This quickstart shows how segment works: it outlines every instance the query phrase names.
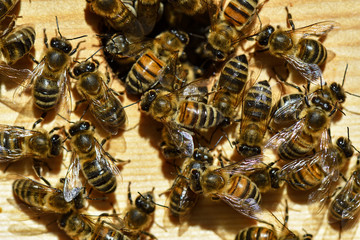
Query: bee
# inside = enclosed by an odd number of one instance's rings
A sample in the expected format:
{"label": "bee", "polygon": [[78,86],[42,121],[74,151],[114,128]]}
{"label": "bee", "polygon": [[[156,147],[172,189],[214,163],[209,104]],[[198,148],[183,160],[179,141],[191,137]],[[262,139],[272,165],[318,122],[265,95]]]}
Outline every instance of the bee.
{"label": "bee", "polygon": [[[293,239],[306,240],[310,240],[314,237],[313,236],[312,234],[306,233],[302,236],[299,236],[299,234],[295,232],[288,229],[287,225],[289,217],[287,201],[286,200],[285,214],[285,218],[284,223],[280,224],[282,225],[282,229],[278,231],[276,231],[275,227],[273,224],[262,221],[261,222],[265,223],[271,226],[271,228],[266,227],[256,226],[250,227],[242,230],[236,235],[235,240],[244,240],[248,239],[261,240],[288,240]],[[277,217],[273,215],[276,219],[278,221]]]}
{"label": "bee", "polygon": [[36,36],[35,29],[31,26],[19,26],[13,29],[9,26],[0,36],[0,53],[1,51],[0,61],[5,63],[5,64],[9,65],[13,64],[20,59],[30,52],[34,45]]}
{"label": "bee", "polygon": [[77,48],[73,49],[69,41],[83,37],[83,36],[71,39],[67,39],[62,36],[60,32],[57,18],[56,17],[57,31],[60,37],[55,37],[51,39],[49,49],[45,28],[44,31],[44,42],[47,49],[40,63],[33,59],[38,64],[31,77],[24,82],[21,86],[24,91],[32,85],[32,94],[35,106],[44,112],[41,118],[35,125],[42,121],[48,112],[56,107],[62,98],[67,98],[67,90],[69,90],[68,69],[71,61],[71,57],[77,50],[81,42],[77,43]]}
{"label": "bee", "polygon": [[140,56],[131,68],[125,80],[126,90],[129,94],[138,95],[142,94],[149,89],[155,86],[160,81],[162,74],[166,73],[165,69],[174,62],[178,56],[180,56],[183,50],[189,41],[189,37],[185,32],[174,30],[170,30],[162,33],[155,38],[153,42],[153,47],[150,49],[146,49]]}
{"label": "bee", "polygon": [[124,33],[129,37],[136,39],[141,39],[152,31],[157,20],[159,15],[161,14],[160,1],[157,0],[153,1],[149,1],[141,0],[137,1],[137,9],[134,8],[134,2],[132,1],[113,0],[109,1],[97,0],[86,0],[89,5],[91,10],[98,15],[104,18],[107,24],[116,31],[120,31]]}
{"label": "bee", "polygon": [[89,103],[90,112],[105,130],[113,135],[117,134],[119,129],[126,123],[126,114],[120,101],[116,96],[116,92],[107,86],[105,82],[105,76],[98,71],[99,62],[95,60],[92,62],[88,60],[77,64],[73,70],[74,77],[78,80],[76,83],[76,87],[78,91],[84,99],[77,102],[77,104],[86,101]]}
{"label": "bee", "polygon": [[187,15],[191,15],[192,16],[198,14],[202,14],[206,11],[207,7],[207,2],[203,0],[171,0],[170,3],[174,8],[177,11],[183,13]]}
{"label": "bee", "polygon": [[238,138],[236,142],[236,148],[239,154],[246,157],[249,157],[257,155],[261,153],[261,148],[264,136],[266,132],[269,120],[272,104],[272,93],[271,88],[268,81],[264,80],[256,83],[253,87],[251,87],[245,96],[244,100],[243,115],[240,128],[240,133]]}
{"label": "bee", "polygon": [[171,92],[156,90],[152,89],[144,93],[141,99],[140,106],[142,111],[152,116],[155,120],[166,123],[174,122],[180,126],[191,129],[207,129],[224,123],[227,119],[222,115],[220,111],[210,105],[205,104],[200,102],[184,100],[179,101],[177,96]]}
{"label": "bee", "polygon": [[284,30],[280,28],[276,29],[270,25],[263,29],[257,36],[256,40],[259,47],[264,49],[268,49],[271,55],[284,59],[296,69],[304,78],[310,82],[317,84],[321,83],[322,79],[322,73],[319,67],[328,59],[328,52],[324,46],[319,41],[312,39],[306,37],[311,36],[320,37],[324,36],[329,32],[338,26],[338,23],[331,21],[326,21],[315,23],[311,25],[296,29],[292,20],[292,17],[286,6],[286,10],[288,13],[288,22],[292,29],[290,30]]}
{"label": "bee", "polygon": [[73,152],[71,162],[66,175],[64,187],[64,195],[66,201],[70,201],[76,197],[82,188],[82,184],[79,178],[80,168],[88,183],[94,188],[100,192],[108,194],[114,192],[117,186],[116,175],[121,174],[115,163],[119,161],[115,159],[104,150],[94,136],[94,128],[90,128],[90,123],[86,121],[79,121],[72,124],[69,130],[69,137],[71,141],[70,145]]}
{"label": "bee", "polygon": [[276,147],[278,155],[282,160],[289,161],[302,158],[309,154],[313,149],[317,147],[320,142],[326,142],[327,133],[326,129],[328,129],[330,123],[331,117],[338,108],[333,108],[332,104],[328,101],[319,97],[315,97],[311,99],[311,106],[306,97],[305,101],[308,107],[303,110],[300,114],[300,120],[289,127],[284,129],[275,135],[265,144],[265,148]]}
{"label": "bee", "polygon": [[359,182],[360,177],[359,170],[360,162],[359,155],[356,164],[356,169],[352,173],[350,179],[346,182],[345,186],[341,188],[340,192],[336,194],[330,204],[328,214],[331,222],[342,222],[354,219],[360,209],[360,180]]}
{"label": "bee", "polygon": [[329,194],[332,185],[331,184],[337,181],[339,177],[340,171],[346,163],[348,163],[354,152],[350,138],[339,137],[336,142],[336,145],[329,142],[328,146],[322,151],[316,153],[312,156],[291,162],[283,166],[280,172],[280,178],[284,178],[288,185],[294,189],[304,191],[312,189],[319,186],[317,190],[310,194],[309,199],[312,202],[322,202]]}
{"label": "bee", "polygon": [[88,219],[85,215],[81,214],[79,214],[79,212],[70,210],[68,213],[63,214],[59,217],[57,221],[59,228],[65,232],[71,239],[82,240],[84,240],[93,239],[91,238],[94,234],[94,230],[95,224]]}
{"label": "bee", "polygon": [[[223,61],[230,55],[236,51],[236,46],[241,36],[244,35],[247,29],[252,22],[255,14],[262,6],[266,1],[262,1],[260,4],[258,0],[245,0],[243,1],[231,0],[226,7],[223,7],[212,5],[209,6],[217,13],[211,14],[211,28],[209,33],[207,36],[208,41],[206,46],[206,50],[210,52],[212,58],[217,61]],[[222,10],[219,12],[220,7]]]}
{"label": "bee", "polygon": [[22,127],[13,126],[7,125],[0,125],[0,162],[11,162],[20,160],[26,158],[33,158],[34,168],[37,175],[42,178],[41,174],[41,170],[40,166],[43,160],[50,158],[53,158],[60,155],[62,152],[62,138],[57,134],[52,133],[59,128],[53,128],[50,132],[40,128],[29,130]]}
{"label": "bee", "polygon": [[0,10],[1,8],[0,15],[0,23],[8,14],[16,5],[19,1],[19,0],[4,0],[0,2]]}
{"label": "bee", "polygon": [[244,88],[248,78],[248,63],[246,55],[242,54],[234,57],[229,60],[225,65],[220,75],[216,88],[215,92],[213,96],[212,105],[218,109],[224,116],[230,118],[230,119],[234,118],[237,112],[236,111],[237,106],[239,106],[241,94]]}
{"label": "bee", "polygon": [[12,188],[14,195],[20,199],[23,202],[43,212],[51,212],[55,213],[64,214],[69,212],[73,209],[75,211],[84,207],[84,199],[81,193],[75,198],[71,201],[67,201],[65,200],[63,191],[59,188],[54,188],[40,183],[32,180],[28,178],[18,179],[13,182]]}

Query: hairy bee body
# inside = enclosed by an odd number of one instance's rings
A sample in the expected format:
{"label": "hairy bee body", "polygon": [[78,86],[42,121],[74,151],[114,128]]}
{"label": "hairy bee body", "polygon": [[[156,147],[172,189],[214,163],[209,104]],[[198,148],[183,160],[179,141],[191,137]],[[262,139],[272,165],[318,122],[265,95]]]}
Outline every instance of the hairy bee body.
{"label": "hairy bee body", "polygon": [[117,186],[116,176],[105,162],[109,159],[101,159],[106,157],[102,154],[99,154],[99,144],[94,136],[94,129],[90,129],[90,123],[83,121],[81,121],[74,124],[70,127],[71,142],[71,146],[76,155],[79,160],[81,167],[83,173],[89,184],[97,190],[104,193],[110,193],[114,192]]}
{"label": "hairy bee body", "polygon": [[71,239],[78,240],[90,240],[94,234],[94,229],[93,225],[86,221],[86,220],[83,216],[76,212],[71,211],[67,213],[62,215],[61,216],[57,221],[59,228],[63,230]]}
{"label": "hairy bee body", "polygon": [[256,240],[276,240],[278,239],[275,232],[271,229],[264,227],[250,227],[241,231],[236,235],[235,240],[245,240],[249,239]]}
{"label": "hairy bee body", "polygon": [[35,41],[36,34],[34,28],[30,26],[19,26],[12,30],[11,32],[0,38],[0,42],[1,60],[2,61],[9,65],[14,63],[18,60],[24,56],[29,53],[29,51],[33,48]]}
{"label": "hairy bee body", "polygon": [[233,118],[236,114],[236,107],[239,106],[241,93],[244,88],[247,81],[248,73],[248,62],[246,57],[244,54],[232,58],[226,63],[222,71],[219,79],[217,85],[217,89],[214,95],[213,102],[213,106],[220,110],[225,117]]}
{"label": "hairy bee body", "polygon": [[250,157],[261,153],[261,148],[264,134],[266,133],[268,120],[269,119],[272,103],[272,93],[271,88],[268,81],[261,81],[251,87],[245,97],[244,102],[243,117],[240,129],[240,134],[238,140],[237,151],[242,155],[246,157]]}
{"label": "hairy bee body", "polygon": [[295,55],[305,63],[321,65],[326,61],[327,57],[327,51],[325,47],[318,41],[311,39],[302,39],[298,42],[297,47],[297,52]]}
{"label": "hairy bee body", "polygon": [[14,193],[19,199],[27,204],[45,212],[66,213],[74,209],[79,209],[83,207],[82,197],[81,195],[72,202],[67,202],[65,201],[63,192],[61,190],[44,185],[29,179],[18,179],[14,181],[12,188]]}
{"label": "hairy bee body", "polygon": [[130,240],[133,239],[127,236],[121,231],[113,227],[109,226],[109,224],[105,221],[101,221],[101,222],[96,224],[94,231],[94,232],[91,239],[104,240]]}
{"label": "hairy bee body", "polygon": [[0,1],[0,21],[2,21],[7,14],[14,8],[19,1],[20,0],[4,0]]}
{"label": "hairy bee body", "polygon": [[92,114],[104,129],[114,135],[117,134],[119,129],[125,124],[126,120],[126,114],[120,101],[115,95],[112,89],[108,88],[105,82],[105,76],[98,71],[94,63],[86,61],[81,63],[74,67],[74,75],[78,80],[76,86],[82,97],[88,101],[89,105],[89,109]]}
{"label": "hairy bee body", "polygon": [[258,0],[231,0],[224,10],[223,9],[224,18],[234,26],[239,32],[245,25],[249,24],[255,13],[258,5]]}

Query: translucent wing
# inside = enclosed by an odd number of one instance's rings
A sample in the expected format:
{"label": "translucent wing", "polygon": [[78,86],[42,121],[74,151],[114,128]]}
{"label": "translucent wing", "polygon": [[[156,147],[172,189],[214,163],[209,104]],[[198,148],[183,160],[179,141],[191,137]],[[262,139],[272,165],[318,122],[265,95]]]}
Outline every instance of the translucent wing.
{"label": "translucent wing", "polygon": [[262,170],[268,166],[262,161],[264,157],[263,155],[257,155],[255,156],[249,157],[244,159],[240,161],[215,170],[216,171],[224,172],[231,175],[237,174],[248,175],[257,171]]}
{"label": "translucent wing", "polygon": [[83,185],[80,179],[79,172],[80,174],[80,169],[81,167],[78,155],[74,152],[73,151],[71,162],[69,167],[68,168],[65,178],[64,189],[63,187],[64,197],[65,201],[69,202],[73,200],[82,190]]}
{"label": "translucent wing", "polygon": [[44,69],[45,63],[46,62],[42,60],[31,73],[29,73],[28,77],[23,79],[19,86],[14,93],[14,97],[18,97],[20,95],[25,91],[31,87],[31,86],[34,82],[36,78],[37,77],[41,75]]}
{"label": "translucent wing", "polygon": [[277,149],[283,142],[288,141],[289,141],[298,135],[299,131],[304,127],[304,123],[305,123],[304,119],[302,119],[289,127],[284,129],[276,134],[267,141],[264,147],[264,148],[268,148]]}
{"label": "translucent wing", "polygon": [[106,152],[96,139],[95,138],[95,142],[96,160],[98,161],[108,168],[114,175],[121,175],[121,173],[119,169],[116,164],[117,160],[113,158],[110,154]]}
{"label": "translucent wing", "polygon": [[165,130],[168,137],[164,137],[170,140],[171,141],[166,144],[169,145],[175,148],[178,153],[183,157],[190,157],[193,155],[194,149],[194,144],[193,137],[190,132],[178,126],[174,123],[168,123],[170,124],[165,124]]}
{"label": "translucent wing", "polygon": [[325,35],[332,30],[340,27],[340,25],[338,22],[332,21],[321,21],[323,22],[318,22],[310,25],[292,30],[287,31],[287,32],[291,32],[293,34],[300,35],[301,37],[314,36],[320,37]]}
{"label": "translucent wing", "polygon": [[322,85],[324,84],[323,79],[322,72],[320,68],[317,64],[312,64],[306,63],[301,60],[295,56],[291,54],[282,54],[281,56],[290,64],[308,81],[316,85]]}
{"label": "translucent wing", "polygon": [[14,82],[19,85],[25,86],[27,85],[27,81],[31,80],[33,73],[31,70],[27,69],[17,69],[5,64],[0,64],[0,73],[1,79],[4,79],[5,81],[9,80]]}
{"label": "translucent wing", "polygon": [[56,112],[62,116],[66,119],[70,119],[70,115],[72,107],[71,91],[70,80],[68,76],[68,72],[66,68],[61,75],[59,80],[57,82],[58,86],[60,90],[61,96],[58,103],[57,104],[56,108]]}
{"label": "translucent wing", "polygon": [[289,121],[290,122],[299,120],[297,118],[301,111],[304,107],[305,105],[304,98],[302,94],[293,94],[289,95],[283,96],[288,99],[284,105],[274,110],[274,112],[272,116],[274,123],[279,124],[285,121]]}

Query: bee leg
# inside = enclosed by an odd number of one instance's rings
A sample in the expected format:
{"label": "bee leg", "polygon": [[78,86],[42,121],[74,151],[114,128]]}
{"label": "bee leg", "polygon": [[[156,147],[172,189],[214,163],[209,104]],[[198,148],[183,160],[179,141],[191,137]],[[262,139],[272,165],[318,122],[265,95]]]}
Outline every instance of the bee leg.
{"label": "bee leg", "polygon": [[30,58],[35,64],[39,65],[40,62],[36,60],[34,56],[30,53],[28,54]]}
{"label": "bee leg", "polygon": [[47,34],[46,35],[46,30],[44,27],[43,31],[44,35],[44,43],[47,49],[48,47],[49,49]]}
{"label": "bee leg", "polygon": [[43,112],[40,118],[36,121],[34,122],[36,123],[34,123],[32,128],[35,129],[36,126],[43,121],[47,114],[47,112]]}
{"label": "bee leg", "polygon": [[140,231],[141,234],[145,235],[150,237],[150,239],[154,239],[157,240],[157,238],[152,234],[148,232],[144,231]]}
{"label": "bee leg", "polygon": [[86,99],[82,99],[78,101],[76,101],[74,110],[72,111],[75,112],[76,111],[78,107],[81,103],[86,102]]}
{"label": "bee leg", "polygon": [[84,41],[80,41],[80,43],[79,41],[77,45],[69,54],[69,56],[73,56],[71,55],[75,54],[79,47],[81,43],[86,42]]}
{"label": "bee leg", "polygon": [[285,8],[287,12],[287,22],[289,25],[290,27],[291,25],[292,30],[295,30],[295,26],[293,20],[292,21],[292,16],[289,11],[287,5]]}
{"label": "bee leg", "polygon": [[128,188],[128,198],[130,205],[133,205],[133,202],[131,194],[131,181],[129,181]]}
{"label": "bee leg", "polygon": [[51,169],[47,163],[37,159],[33,159],[33,165],[32,167],[35,173],[40,179],[46,183],[46,185],[51,186],[49,182],[42,176],[42,172],[43,166],[46,166],[49,170],[50,172],[51,170]]}
{"label": "bee leg", "polygon": [[14,28],[16,15],[11,15],[12,20],[11,21],[9,24],[9,26],[1,33],[0,38],[3,37],[12,31],[13,29]]}

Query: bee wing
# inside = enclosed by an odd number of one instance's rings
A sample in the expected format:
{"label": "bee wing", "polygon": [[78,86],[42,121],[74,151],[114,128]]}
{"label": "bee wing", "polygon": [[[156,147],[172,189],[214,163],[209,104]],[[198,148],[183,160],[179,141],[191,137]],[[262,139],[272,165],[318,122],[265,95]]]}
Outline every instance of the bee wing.
{"label": "bee wing", "polygon": [[13,234],[15,235],[24,236],[33,236],[49,233],[49,229],[45,226],[41,225],[35,226],[37,227],[31,226],[27,225],[29,224],[23,223],[19,223],[15,224],[11,224],[8,228],[8,231]]}
{"label": "bee wing", "polygon": [[70,119],[70,115],[72,107],[71,91],[71,87],[70,85],[71,83],[68,76],[68,71],[69,70],[65,69],[62,74],[61,77],[57,83],[61,93],[61,97],[58,103],[55,111],[66,119]]}
{"label": "bee wing", "polygon": [[303,109],[303,108],[305,105],[304,99],[303,98],[299,98],[293,101],[289,100],[289,102],[281,107],[277,109],[274,109],[274,112],[272,116],[273,120],[276,124],[280,124],[278,120],[280,120],[284,118],[291,118],[292,120],[294,113],[296,113],[299,109]]}
{"label": "bee wing", "polygon": [[14,82],[19,85],[25,86],[27,85],[27,81],[31,80],[33,73],[31,70],[27,69],[17,69],[5,64],[0,64],[0,74],[1,78],[5,80],[9,79],[10,81]]}
{"label": "bee wing", "polygon": [[304,119],[302,119],[289,127],[284,129],[276,134],[267,141],[264,147],[265,148],[270,148],[275,149],[284,142],[292,139],[296,136],[297,136],[299,131],[303,128],[305,122]]}
{"label": "bee wing", "polygon": [[321,21],[323,22],[318,22],[310,25],[292,30],[286,31],[296,35],[300,35],[301,37],[314,36],[320,37],[325,35],[332,30],[340,27],[340,25],[338,22],[332,21]]}
{"label": "bee wing", "polygon": [[322,85],[324,84],[322,74],[322,72],[320,68],[317,64],[312,64],[306,63],[301,60],[292,54],[282,54],[282,57],[290,64],[308,81],[316,85]]}
{"label": "bee wing", "polygon": [[65,178],[64,189],[63,187],[64,197],[65,201],[69,202],[73,200],[82,190],[83,186],[79,175],[81,166],[80,163],[78,155],[74,152],[73,151],[71,162],[69,167],[68,168]]}
{"label": "bee wing", "polygon": [[346,184],[338,194],[337,196],[341,195],[344,196],[343,202],[350,202],[353,204],[348,206],[348,208],[344,208],[342,214],[342,218],[347,219],[353,219],[358,211],[352,206],[356,206],[357,210],[360,206],[360,193],[353,194],[353,188],[356,180],[355,177],[356,172],[354,172],[351,177]]}
{"label": "bee wing", "polygon": [[106,165],[108,169],[115,175],[121,175],[121,173],[119,169],[116,164],[117,160],[113,158],[110,154],[106,152],[97,140],[95,138],[95,146],[96,156],[96,160],[104,164],[105,167]]}
{"label": "bee wing", "polygon": [[260,206],[256,201],[255,199],[251,198],[243,199],[239,200],[239,197],[235,197],[229,194],[216,194],[219,198],[230,206],[238,212],[247,216],[254,219],[258,219],[259,218],[255,215],[262,210]]}
{"label": "bee wing", "polygon": [[194,149],[194,144],[193,137],[190,132],[178,126],[174,123],[166,123],[165,126],[171,139],[173,143],[173,145],[177,147],[177,151],[178,149],[184,157],[190,157],[193,155]]}
{"label": "bee wing", "polygon": [[22,82],[21,82],[19,86],[14,93],[14,97],[19,96],[25,91],[30,88],[30,87],[33,83],[36,77],[42,74],[43,70],[44,70],[45,62],[42,60],[31,73],[28,74],[28,77],[24,78]]}
{"label": "bee wing", "polygon": [[258,155],[246,158],[245,159],[240,161],[215,170],[213,171],[217,171],[224,172],[231,175],[237,174],[248,175],[259,170],[262,170],[265,166],[266,168],[266,164],[264,164],[262,160],[263,160],[264,156],[260,154],[261,155]]}

